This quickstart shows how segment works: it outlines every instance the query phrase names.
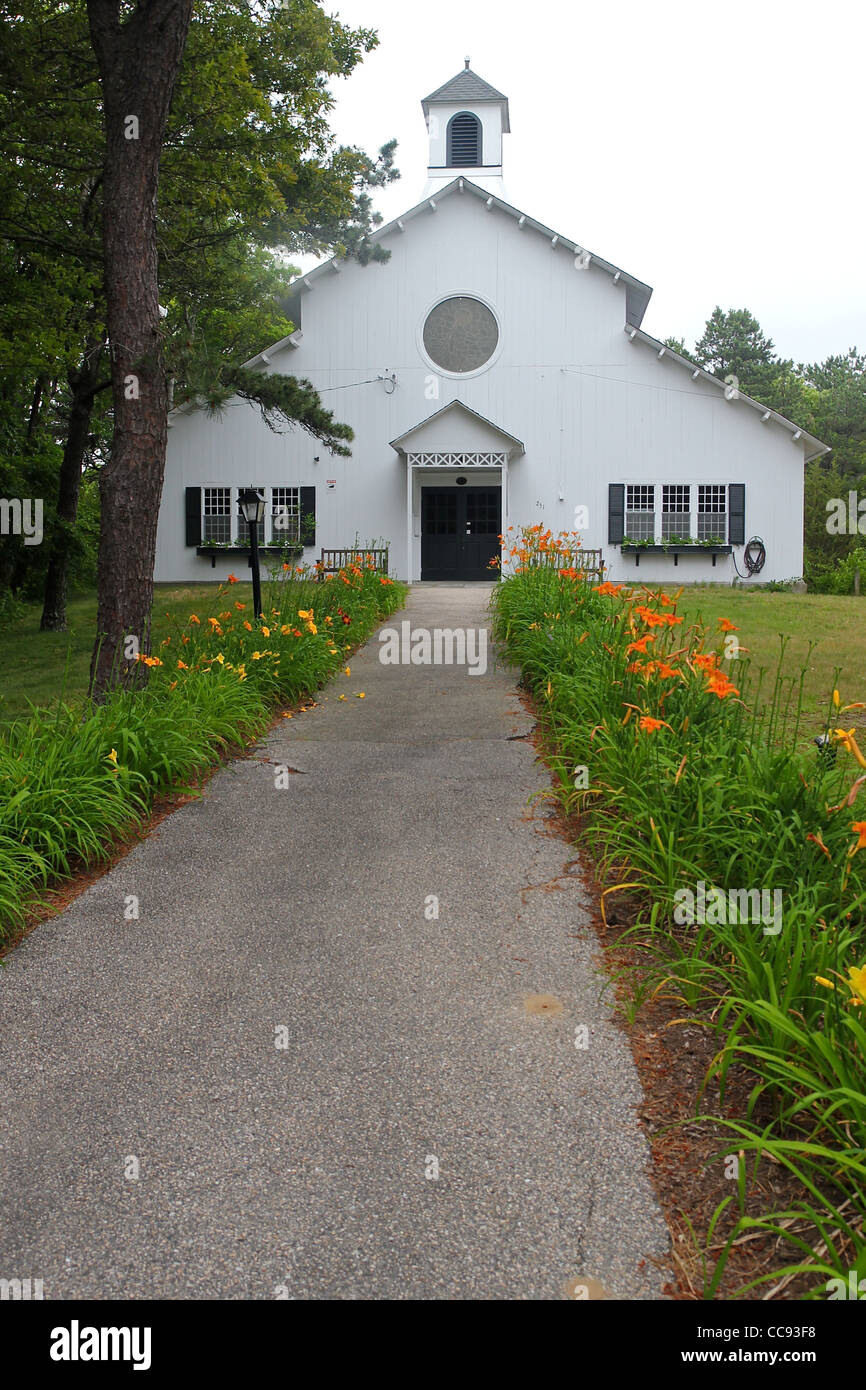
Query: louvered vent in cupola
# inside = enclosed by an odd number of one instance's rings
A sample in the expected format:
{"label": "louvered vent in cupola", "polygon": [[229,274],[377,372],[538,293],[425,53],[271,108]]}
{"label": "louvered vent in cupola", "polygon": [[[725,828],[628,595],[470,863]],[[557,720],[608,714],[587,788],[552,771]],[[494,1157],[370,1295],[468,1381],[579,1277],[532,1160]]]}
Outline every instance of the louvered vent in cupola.
{"label": "louvered vent in cupola", "polygon": [[481,127],[479,119],[470,112],[460,112],[451,118],[448,127],[448,167],[461,166],[479,167],[482,163],[482,150]]}

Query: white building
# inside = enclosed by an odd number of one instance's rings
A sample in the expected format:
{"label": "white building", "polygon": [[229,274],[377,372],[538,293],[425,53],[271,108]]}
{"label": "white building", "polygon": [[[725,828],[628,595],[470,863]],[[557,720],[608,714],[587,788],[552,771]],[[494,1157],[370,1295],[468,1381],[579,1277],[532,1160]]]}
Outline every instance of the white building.
{"label": "white building", "polygon": [[294,282],[288,312],[296,330],[247,364],[308,379],[322,394],[323,403],[355,431],[351,458],[336,458],[300,429],[277,435],[268,429],[255,406],[235,399],[217,420],[196,409],[173,412],[157,542],[156,581],[184,582],[222,578],[246,563],[243,554],[205,545],[246,540],[236,492],[249,484],[266,491],[266,543],[280,543],[300,524],[308,562],[324,548],[387,543],[392,574],[405,579],[488,578],[500,531],[525,524],[580,531],[584,548],[600,548],[609,579],[724,582],[747,570],[747,542],[760,537],[767,558],[754,583],[802,574],[803,463],[826,451],[820,441],[682,358],[640,329],[651,291],[647,285],[506,202],[502,180],[502,139],[509,129],[508,100],[467,68],[422,102],[431,148],[423,200],[375,235],[391,252],[387,263],[327,262]]}

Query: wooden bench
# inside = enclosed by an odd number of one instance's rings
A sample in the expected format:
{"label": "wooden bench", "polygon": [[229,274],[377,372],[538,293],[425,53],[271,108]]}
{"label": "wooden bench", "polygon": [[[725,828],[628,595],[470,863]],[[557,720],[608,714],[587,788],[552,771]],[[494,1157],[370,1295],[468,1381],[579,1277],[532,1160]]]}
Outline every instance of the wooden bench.
{"label": "wooden bench", "polygon": [[388,570],[389,552],[388,548],[378,549],[327,549],[323,548],[319,559],[316,563],[316,568],[319,572],[319,582],[323,582],[327,574],[335,574],[353,564],[363,566],[371,556],[375,563],[375,569],[387,576]]}
{"label": "wooden bench", "polygon": [[549,566],[560,570],[572,568],[582,572],[593,582],[600,582],[603,576],[604,568],[601,549],[587,549],[578,548],[568,552],[548,552],[538,554],[530,558],[530,564],[537,566]]}

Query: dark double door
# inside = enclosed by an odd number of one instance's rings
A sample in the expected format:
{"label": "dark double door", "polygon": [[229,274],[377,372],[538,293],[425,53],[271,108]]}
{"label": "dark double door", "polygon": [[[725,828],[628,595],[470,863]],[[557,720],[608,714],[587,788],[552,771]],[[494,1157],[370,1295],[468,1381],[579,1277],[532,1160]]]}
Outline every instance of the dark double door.
{"label": "dark double door", "polygon": [[479,580],[496,578],[496,573],[490,566],[491,558],[500,556],[501,508],[501,487],[465,486],[422,486],[421,501],[421,580]]}

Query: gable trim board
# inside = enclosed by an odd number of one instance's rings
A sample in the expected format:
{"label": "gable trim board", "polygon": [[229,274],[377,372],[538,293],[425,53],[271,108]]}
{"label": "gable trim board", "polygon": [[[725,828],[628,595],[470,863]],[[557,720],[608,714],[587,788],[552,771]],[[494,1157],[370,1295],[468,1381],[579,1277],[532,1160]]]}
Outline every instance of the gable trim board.
{"label": "gable trim board", "polygon": [[[459,176],[436,191],[435,197],[425,198],[398,218],[375,231],[369,239],[379,242],[395,234],[403,234],[408,223],[426,212],[434,212],[444,198],[467,192],[484,202],[488,209],[496,208],[515,220],[522,229],[526,228],[539,234],[551,243],[552,249],[562,248],[583,259],[587,270],[595,267],[608,273],[616,284],[622,282],[626,288],[626,322],[639,328],[652,294],[652,288],[623,270],[536,220],[464,176]],[[316,282],[333,269],[340,258],[334,257],[292,282],[283,308],[294,323],[296,318],[287,310],[306,292],[314,290]],[[267,352],[277,350],[276,346]]]}
{"label": "gable trim board", "polygon": [[[787,429],[792,434],[793,442],[797,443],[802,439],[809,448],[809,453],[804,449],[802,460],[808,462],[831,451],[831,447],[825,444],[791,421],[766,405],[738,391],[737,396],[728,398],[733,405],[741,402],[762,413],[762,424],[771,420]],[[693,380],[698,378],[709,383],[724,396],[727,389],[725,382],[637,327],[626,325],[624,329],[630,342],[637,341],[652,347],[660,358],[665,357],[688,369]]]}
{"label": "gable trim board", "polygon": [[[491,450],[497,449],[497,444],[506,443],[508,456],[526,453],[521,441],[504,429],[464,404],[460,401],[452,401],[422,420],[399,436],[390,441],[390,446],[403,456],[407,456],[406,444],[412,439],[417,443],[436,429],[437,425],[442,425],[447,417],[465,417],[491,435]],[[413,448],[412,453],[431,452],[429,447],[425,449]],[[443,452],[443,449],[434,447],[433,452]]]}
{"label": "gable trim board", "polygon": [[[652,288],[611,263],[557,233],[461,175],[436,193],[436,199],[424,199],[399,218],[377,230],[370,239],[380,241],[397,231],[405,232],[405,224],[445,197],[466,190],[518,220],[520,227],[527,226],[577,256],[588,257],[587,268],[595,266],[610,274],[615,283],[624,282],[627,293],[625,331],[631,341],[639,341],[654,348],[661,355],[667,356],[725,394],[725,383],[642,330],[640,326],[652,294]],[[762,403],[740,392],[737,399],[751,406],[791,431],[798,440],[802,436],[812,450],[803,457],[806,462],[830,452],[830,447]],[[316,280],[341,262],[335,256],[292,283],[285,307],[296,304],[300,311],[302,292],[312,290]],[[243,364],[250,367],[257,365],[286,346],[296,348],[303,334],[296,331]]]}

